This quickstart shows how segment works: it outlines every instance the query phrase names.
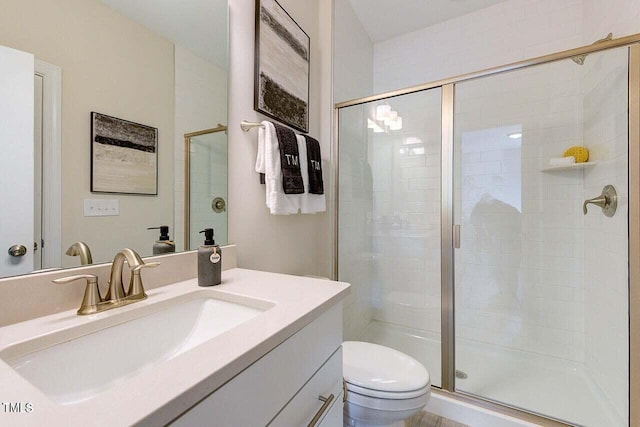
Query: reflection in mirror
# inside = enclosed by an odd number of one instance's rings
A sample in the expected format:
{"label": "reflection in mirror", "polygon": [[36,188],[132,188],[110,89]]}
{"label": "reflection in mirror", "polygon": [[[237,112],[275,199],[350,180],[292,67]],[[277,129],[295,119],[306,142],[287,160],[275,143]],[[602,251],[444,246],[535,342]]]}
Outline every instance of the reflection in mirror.
{"label": "reflection in mirror", "polygon": [[185,250],[196,248],[203,243],[204,236],[199,232],[206,228],[213,228],[215,232],[214,238],[218,245],[227,245],[227,211],[226,207],[227,193],[227,127],[219,124],[216,128],[193,132],[185,134],[185,196]]}
{"label": "reflection in mirror", "polygon": [[[35,270],[77,266],[93,262],[109,262],[118,250],[128,246],[144,256],[150,256],[161,233],[147,228],[167,225],[177,251],[188,249],[185,232],[185,168],[184,135],[195,130],[211,128],[214,123],[227,123],[228,0],[216,0],[180,2],[165,0],[64,0],[53,2],[38,0],[6,0],[0,16],[0,113],[3,123],[0,127],[0,167],[3,171],[0,186],[0,277],[29,273]],[[91,111],[157,129],[157,195],[91,192],[92,159]],[[226,201],[226,132],[215,135],[217,155],[208,157],[212,163],[194,171],[208,174],[207,178],[193,177],[199,181],[207,181],[213,191]],[[220,241],[226,243],[226,214],[198,218],[198,226],[214,227]],[[113,143],[118,149],[117,160],[125,164],[135,158],[127,150],[140,149],[140,144],[123,136]],[[212,194],[207,194],[205,201],[211,214]],[[193,195],[191,203],[202,202]]]}

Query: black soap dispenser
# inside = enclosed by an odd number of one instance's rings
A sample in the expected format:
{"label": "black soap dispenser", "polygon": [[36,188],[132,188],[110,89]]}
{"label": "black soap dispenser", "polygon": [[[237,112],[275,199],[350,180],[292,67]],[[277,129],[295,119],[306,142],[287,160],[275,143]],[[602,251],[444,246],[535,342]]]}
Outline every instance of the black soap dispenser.
{"label": "black soap dispenser", "polygon": [[169,233],[169,227],[165,225],[157,227],[150,227],[146,229],[150,230],[155,229],[160,229],[160,236],[158,240],[154,243],[153,248],[153,255],[158,255],[170,253],[175,253],[175,243],[170,240]]}
{"label": "black soap dispenser", "polygon": [[207,228],[199,232],[205,234],[205,239],[204,244],[199,247],[198,252],[198,285],[205,287],[218,285],[221,283],[222,261],[222,253],[220,247],[214,243],[214,230],[211,228]]}

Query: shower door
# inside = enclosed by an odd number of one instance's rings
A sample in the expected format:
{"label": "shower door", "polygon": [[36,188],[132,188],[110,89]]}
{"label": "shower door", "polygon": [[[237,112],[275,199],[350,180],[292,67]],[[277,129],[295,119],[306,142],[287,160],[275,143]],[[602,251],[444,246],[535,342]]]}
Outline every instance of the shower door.
{"label": "shower door", "polygon": [[[583,63],[567,59],[455,84],[454,121],[454,220],[457,236],[454,252],[455,292],[455,390],[571,423],[588,426],[628,426],[629,363],[628,148],[628,47],[588,54]],[[589,149],[588,162],[572,164],[561,159],[566,150],[575,146]],[[617,191],[616,208],[612,197],[584,206],[584,202],[599,197],[607,185]]]}
{"label": "shower door", "polygon": [[[206,228],[213,228],[215,232],[215,240],[218,245],[227,245],[227,214],[226,210],[227,190],[227,137],[226,132],[216,131],[190,137],[189,168],[189,218],[190,232],[188,249],[196,248],[203,243],[204,236],[200,231]],[[217,208],[215,203],[221,199],[223,204],[221,208]]]}
{"label": "shower door", "polygon": [[352,290],[345,303],[345,340],[362,340],[388,346],[414,357],[428,369],[433,386],[441,386],[441,338],[440,334],[441,308],[440,250],[441,136],[441,88],[436,88],[378,101],[348,106],[339,110],[339,157],[338,278],[352,284]]}

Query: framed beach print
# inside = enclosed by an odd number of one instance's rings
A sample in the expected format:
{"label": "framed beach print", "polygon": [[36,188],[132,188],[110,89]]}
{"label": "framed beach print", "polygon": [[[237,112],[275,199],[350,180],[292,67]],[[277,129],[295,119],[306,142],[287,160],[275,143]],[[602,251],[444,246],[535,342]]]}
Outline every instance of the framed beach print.
{"label": "framed beach print", "polygon": [[255,110],[302,132],[308,132],[308,123],[310,38],[276,0],[256,0],[256,42],[254,102]]}
{"label": "framed beach print", "polygon": [[134,194],[151,195],[157,195],[158,155],[158,132],[157,128],[144,125],[94,112],[91,112],[91,192]]}

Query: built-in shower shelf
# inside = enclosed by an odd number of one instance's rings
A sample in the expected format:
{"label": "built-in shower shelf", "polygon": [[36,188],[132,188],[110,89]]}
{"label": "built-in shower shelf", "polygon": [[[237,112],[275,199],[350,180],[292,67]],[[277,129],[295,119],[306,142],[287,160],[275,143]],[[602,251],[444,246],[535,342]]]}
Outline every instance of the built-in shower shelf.
{"label": "built-in shower shelf", "polygon": [[571,164],[570,165],[552,166],[548,167],[541,170],[543,172],[564,171],[575,170],[579,170],[586,169],[592,167],[598,163],[597,161],[592,161],[590,162],[586,162]]}

